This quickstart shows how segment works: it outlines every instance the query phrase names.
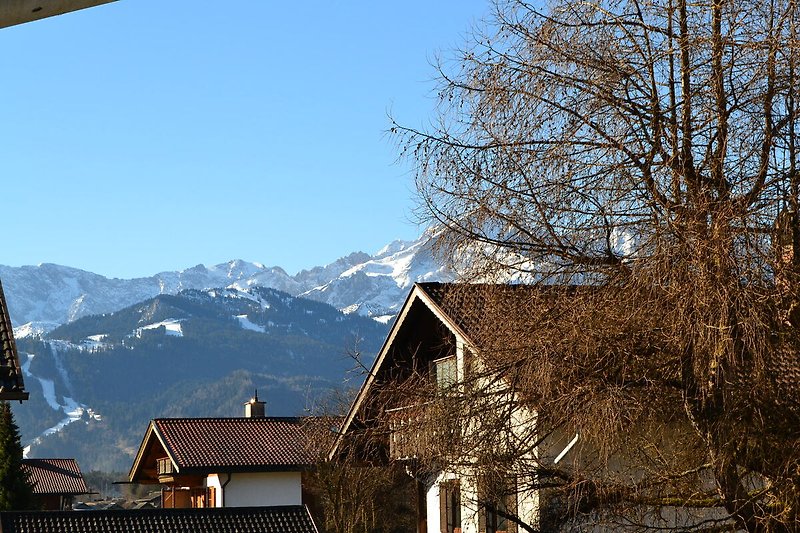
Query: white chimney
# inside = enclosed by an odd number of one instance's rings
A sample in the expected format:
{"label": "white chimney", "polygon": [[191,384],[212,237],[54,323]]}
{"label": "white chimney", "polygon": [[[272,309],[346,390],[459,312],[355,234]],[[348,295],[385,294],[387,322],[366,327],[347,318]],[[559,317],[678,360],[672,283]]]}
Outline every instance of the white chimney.
{"label": "white chimney", "polygon": [[265,407],[266,403],[258,400],[257,389],[255,391],[254,397],[244,404],[245,410],[245,417],[252,418],[265,417]]}

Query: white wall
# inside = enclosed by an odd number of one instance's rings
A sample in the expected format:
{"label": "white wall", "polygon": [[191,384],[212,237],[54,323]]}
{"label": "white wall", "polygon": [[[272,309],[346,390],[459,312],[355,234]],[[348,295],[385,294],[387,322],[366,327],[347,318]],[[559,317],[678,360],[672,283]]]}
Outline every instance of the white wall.
{"label": "white wall", "polygon": [[207,486],[212,486],[216,488],[217,496],[216,506],[234,507],[261,506],[300,505],[302,501],[301,472],[272,472],[270,473],[233,473],[224,490],[221,488],[228,478],[227,474],[213,474],[207,477]]}
{"label": "white wall", "polygon": [[[449,479],[460,479],[461,503],[461,523],[462,533],[479,533],[479,521],[477,501],[477,489],[472,482],[475,478],[475,472],[467,470],[460,473],[440,473],[428,484],[426,492],[427,532],[432,533],[440,533],[440,520],[439,483]],[[538,492],[531,490],[521,490],[517,495],[517,515],[524,522],[534,527],[538,527],[540,513]],[[513,412],[509,425],[511,429],[520,438],[527,440],[536,438],[537,417],[535,412],[520,407]],[[468,346],[462,337],[455,333],[456,344],[457,377],[462,383],[465,378],[468,353],[474,358],[476,351]],[[500,394],[508,394],[500,383],[488,389]],[[530,487],[530,480],[518,479],[520,487]],[[480,368],[481,362],[478,358],[470,362]],[[468,425],[463,429],[467,435],[473,429]],[[504,400],[507,402],[512,398],[507,396]]]}
{"label": "white wall", "polygon": [[460,479],[461,504],[461,523],[462,533],[478,533],[478,521],[477,508],[475,503],[477,498],[474,488],[471,485],[467,476],[459,476],[452,473],[440,473],[427,489],[426,494],[427,529],[429,533],[438,533],[441,531],[440,502],[439,484],[447,480],[456,479]]}
{"label": "white wall", "polygon": [[439,496],[439,486],[438,484],[441,480],[441,474],[434,482],[433,484],[427,487],[426,494],[427,533],[438,533],[440,530],[440,519]]}

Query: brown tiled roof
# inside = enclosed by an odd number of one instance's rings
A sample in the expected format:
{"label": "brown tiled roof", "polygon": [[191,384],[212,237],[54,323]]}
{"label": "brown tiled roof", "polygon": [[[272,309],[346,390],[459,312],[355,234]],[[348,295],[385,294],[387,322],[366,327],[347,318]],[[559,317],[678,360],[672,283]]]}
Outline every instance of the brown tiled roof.
{"label": "brown tiled roof", "polygon": [[[525,317],[529,315],[531,307],[546,301],[552,301],[554,295],[568,293],[573,294],[582,288],[571,286],[513,284],[441,283],[432,282],[416,284],[435,305],[440,308],[450,322],[461,330],[473,343],[480,345],[487,333],[494,333],[496,320],[513,320],[516,328],[525,327]],[[517,334],[525,333],[517,330]],[[592,289],[587,286],[586,291]]]}
{"label": "brown tiled roof", "polygon": [[28,400],[28,394],[24,389],[23,376],[13,335],[13,330],[2,287],[0,282],[0,400]]}
{"label": "brown tiled roof", "polygon": [[89,492],[77,463],[74,459],[24,459],[22,463],[23,469],[29,473],[34,493],[39,494],[62,494],[69,495],[88,494]]}
{"label": "brown tiled roof", "polygon": [[169,418],[153,420],[155,430],[168,449],[180,472],[221,469],[228,471],[245,470],[267,471],[271,470],[296,469],[313,464],[314,460],[307,443],[304,427],[300,418],[278,417],[256,418]]}
{"label": "brown tiled roof", "polygon": [[151,533],[317,533],[317,529],[305,506],[282,506],[278,507],[265,507],[174,509],[109,510],[87,511],[0,512],[0,530],[4,533],[124,533],[144,532]]}

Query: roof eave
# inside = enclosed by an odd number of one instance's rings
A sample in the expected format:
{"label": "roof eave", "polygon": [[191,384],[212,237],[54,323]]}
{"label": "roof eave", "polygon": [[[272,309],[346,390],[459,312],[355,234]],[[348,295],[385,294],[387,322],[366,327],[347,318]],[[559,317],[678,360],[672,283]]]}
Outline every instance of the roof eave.
{"label": "roof eave", "polygon": [[29,392],[12,390],[10,391],[0,391],[0,400],[13,401],[17,400],[21,402],[29,399]]}
{"label": "roof eave", "polygon": [[311,469],[315,465],[309,464],[290,464],[288,465],[224,465],[184,467],[179,474],[184,475],[204,475],[234,473],[264,473],[287,472],[302,472]]}
{"label": "roof eave", "polygon": [[62,0],[57,2],[41,0],[6,0],[0,4],[0,29],[26,23],[113,2],[117,0]]}

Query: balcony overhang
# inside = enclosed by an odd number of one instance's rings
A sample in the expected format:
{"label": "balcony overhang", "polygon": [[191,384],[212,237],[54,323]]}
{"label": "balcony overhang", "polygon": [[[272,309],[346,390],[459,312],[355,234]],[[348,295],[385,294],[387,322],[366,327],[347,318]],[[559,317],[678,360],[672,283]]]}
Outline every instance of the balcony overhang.
{"label": "balcony overhang", "polygon": [[0,4],[0,28],[12,26],[71,12],[112,2],[117,0],[3,0]]}

